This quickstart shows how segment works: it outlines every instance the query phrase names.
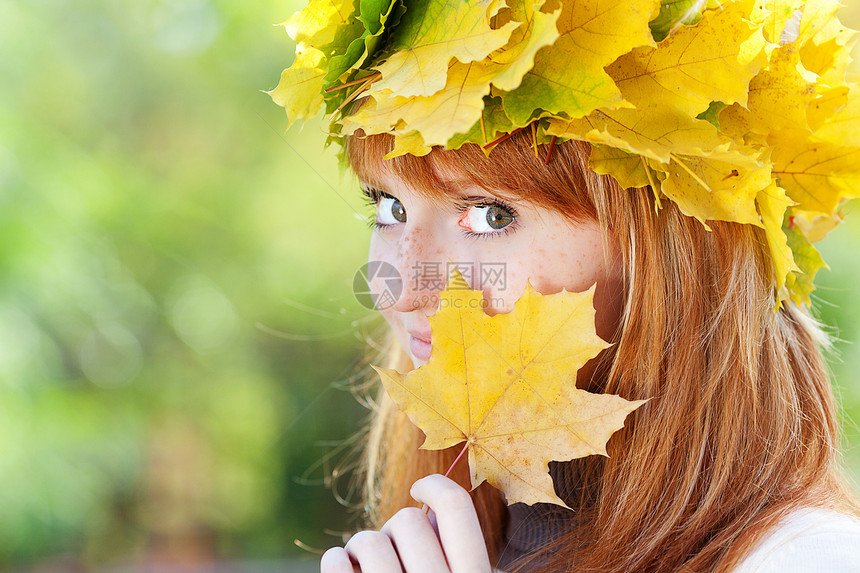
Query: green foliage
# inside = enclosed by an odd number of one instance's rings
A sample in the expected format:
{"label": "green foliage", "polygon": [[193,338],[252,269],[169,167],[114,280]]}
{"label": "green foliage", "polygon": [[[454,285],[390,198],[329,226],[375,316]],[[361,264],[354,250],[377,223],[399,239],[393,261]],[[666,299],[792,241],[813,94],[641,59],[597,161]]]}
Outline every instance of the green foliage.
{"label": "green foliage", "polygon": [[[272,557],[304,553],[292,543],[297,538],[314,547],[339,542],[322,531],[346,527],[347,515],[322,480],[338,458],[318,463],[355,431],[362,409],[343,387],[365,345],[357,335],[368,330],[374,317],[356,303],[351,292],[352,276],[365,257],[366,227],[353,216],[361,202],[350,180],[331,178],[335,158],[296,154],[319,147],[324,136],[316,123],[282,141],[283,114],[263,92],[284,61],[283,31],[269,24],[282,20],[291,7],[185,0],[171,3],[151,0],[140,3],[4,2],[0,8],[0,49],[15,56],[0,61],[0,318],[0,569],[67,553],[87,565],[196,552],[202,557]],[[311,170],[325,174],[330,187]]]}

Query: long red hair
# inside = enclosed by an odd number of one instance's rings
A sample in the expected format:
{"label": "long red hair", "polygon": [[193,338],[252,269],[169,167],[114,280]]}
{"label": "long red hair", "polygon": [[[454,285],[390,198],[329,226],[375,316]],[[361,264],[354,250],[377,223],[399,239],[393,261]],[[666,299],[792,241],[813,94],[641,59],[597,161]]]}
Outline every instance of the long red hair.
{"label": "long red hair", "polygon": [[[570,530],[561,538],[540,549],[528,570],[609,572],[730,571],[780,518],[798,507],[823,506],[857,514],[857,502],[841,478],[838,445],[841,426],[822,351],[828,340],[807,310],[786,302],[774,312],[774,273],[763,231],[753,226],[714,221],[710,231],[666,200],[658,210],[651,189],[622,189],[612,177],[598,175],[588,168],[589,145],[574,141],[557,145],[545,166],[546,147],[537,158],[526,131],[518,133],[485,157],[480,147],[469,144],[456,151],[437,149],[425,157],[403,156],[383,161],[392,144],[390,136],[349,137],[345,151],[353,171],[370,183],[383,168],[429,194],[446,192],[438,174],[453,171],[485,188],[599,223],[606,241],[620,249],[625,300],[620,323],[592,378],[578,383],[589,391],[617,394],[629,400],[651,399],[632,414],[606,446],[610,457],[592,456],[570,462],[565,475],[578,486]],[[400,508],[414,503],[407,492],[414,479],[447,469],[457,451],[419,451],[422,434],[380,393],[364,454],[367,526],[378,527]],[[506,511],[498,493],[485,484],[472,492],[492,558],[498,555],[503,536]],[[412,363],[391,338],[386,366],[409,370]],[[454,477],[468,489],[466,467]]]}

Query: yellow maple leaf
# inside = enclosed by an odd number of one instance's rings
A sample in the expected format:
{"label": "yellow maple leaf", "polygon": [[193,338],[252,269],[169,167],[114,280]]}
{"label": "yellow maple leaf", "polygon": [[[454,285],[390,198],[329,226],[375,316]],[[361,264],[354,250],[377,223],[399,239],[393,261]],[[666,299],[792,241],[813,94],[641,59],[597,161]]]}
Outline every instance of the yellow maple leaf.
{"label": "yellow maple leaf", "polygon": [[819,85],[837,86],[844,83],[851,63],[851,51],[846,49],[835,40],[830,40],[820,44],[808,42],[800,48],[801,60],[805,68],[819,76]]}
{"label": "yellow maple leaf", "polygon": [[645,401],[628,401],[614,395],[594,394],[576,388],[576,371],[608,345],[594,331],[593,291],[541,295],[529,284],[511,312],[490,317],[483,312],[483,292],[469,289],[457,271],[440,295],[440,310],[430,317],[432,336],[431,357],[426,364],[406,374],[374,366],[390,396],[426,435],[422,449],[444,449],[465,441],[468,449],[472,488],[485,481],[504,492],[508,502],[566,504],[555,494],[547,466],[551,460],[565,461],[593,454],[606,455],[605,443],[615,431],[623,427],[626,416]]}
{"label": "yellow maple leaf", "polygon": [[402,124],[405,131],[417,130],[421,133],[426,145],[444,145],[452,134],[467,131],[480,117],[483,106],[483,98],[491,90],[485,73],[485,67],[477,63],[464,64],[453,62],[448,75],[448,87],[429,97],[416,96],[402,97],[394,94],[389,90],[371,89],[368,94],[372,101],[356,113],[342,120],[344,134],[349,134],[361,127],[368,134],[387,132]]}
{"label": "yellow maple leaf", "polygon": [[382,74],[375,89],[388,90],[402,97],[432,95],[445,87],[449,64],[453,58],[464,64],[482,60],[489,54],[507,43],[513,30],[519,26],[519,22],[509,22],[495,30],[490,26],[490,18],[503,7],[501,3],[479,0],[465,2],[446,0],[429,0],[422,3],[411,3],[400,23],[394,43],[390,48],[393,52],[385,61],[374,68]]}
{"label": "yellow maple leaf", "polygon": [[[761,22],[764,35],[767,40],[774,44],[779,44],[785,33],[793,37],[796,33],[795,27],[799,29],[799,19],[802,14],[803,0],[768,0],[768,2],[759,5],[759,9],[753,12],[752,18],[753,22]],[[791,20],[797,20],[787,30],[787,26]]]}
{"label": "yellow maple leaf", "polygon": [[696,116],[707,109],[712,101],[746,104],[748,84],[765,63],[764,40],[759,30],[744,19],[752,9],[753,0],[743,0],[729,4],[721,10],[707,11],[696,26],[682,27],[655,47],[636,48],[606,68],[620,89],[624,98],[641,109],[653,102],[674,106],[691,116]]}
{"label": "yellow maple leaf", "polygon": [[814,243],[822,240],[844,220],[845,214],[838,210],[831,215],[825,215],[804,211],[795,208],[791,210],[791,221],[792,225],[797,226],[810,243]]}
{"label": "yellow maple leaf", "polygon": [[668,176],[662,184],[662,192],[676,203],[684,214],[694,217],[704,223],[709,220],[718,220],[749,224],[761,227],[762,223],[756,208],[755,199],[759,192],[771,184],[771,173],[769,167],[757,167],[749,168],[735,163],[699,157],[673,156],[669,166]]}
{"label": "yellow maple leaf", "polygon": [[[851,88],[845,87],[831,89],[833,103],[825,95],[820,105],[830,107],[825,113],[826,119],[819,121],[813,136],[814,140],[852,146],[860,147],[860,85],[854,84]],[[810,123],[814,122],[811,118]]]}
{"label": "yellow maple leaf", "polygon": [[314,48],[300,44],[297,50],[296,58],[291,67],[283,70],[278,85],[272,90],[267,92],[272,98],[275,103],[285,108],[288,118],[288,126],[299,119],[306,119],[312,117],[316,114],[323,102],[321,91],[324,84],[326,72],[324,53]]}
{"label": "yellow maple leaf", "polygon": [[552,45],[542,49],[536,54],[533,68],[524,76],[519,87],[504,96],[505,109],[516,125],[526,125],[537,108],[553,113],[563,112],[572,117],[581,117],[598,108],[624,106],[620,92],[604,68],[622,55],[639,46],[655,45],[648,22],[659,14],[660,0],[580,0],[575,2],[564,2],[558,24],[559,38]]}
{"label": "yellow maple leaf", "polygon": [[298,43],[304,43],[319,48],[334,42],[336,38],[342,31],[342,27],[348,25],[357,10],[357,0],[310,0],[303,10],[297,12],[282,24],[290,37]]}
{"label": "yellow maple leaf", "polygon": [[798,32],[797,41],[803,44],[810,41],[820,45],[834,38],[840,45],[845,46],[855,33],[841,24],[835,13],[843,6],[839,0],[806,0]]}
{"label": "yellow maple leaf", "polygon": [[393,131],[394,141],[394,145],[392,150],[382,158],[386,160],[402,155],[409,154],[418,157],[426,155],[433,150],[425,144],[422,135],[416,131]]}
{"label": "yellow maple leaf", "polygon": [[782,129],[808,129],[809,125],[807,115],[808,108],[818,95],[815,86],[817,76],[806,70],[800,62],[800,55],[796,46],[789,45],[781,47],[773,52],[768,69],[761,72],[750,82],[748,110],[756,120],[755,127],[761,133]]}
{"label": "yellow maple leaf", "polygon": [[483,146],[508,133],[512,132],[514,128],[512,123],[505,113],[499,97],[485,96],[484,101],[484,107],[481,114],[481,118],[465,133],[457,134],[448,141],[446,145],[450,149],[457,149],[467,142],[475,143]]}
{"label": "yellow maple leaf", "polygon": [[592,144],[589,160],[589,165],[596,173],[612,175],[624,189],[641,187],[651,184],[656,184],[643,157],[611,146],[596,144]]}
{"label": "yellow maple leaf", "polygon": [[599,110],[584,118],[569,120],[551,118],[546,132],[551,135],[571,139],[581,139],[594,143],[608,145],[667,164],[673,155],[707,155],[717,158],[736,160],[748,165],[750,159],[731,150],[732,142],[720,134],[716,127],[707,121],[695,119],[672,107],[655,105],[645,113],[632,109]]}
{"label": "yellow maple leaf", "polygon": [[795,262],[785,234],[783,230],[783,225],[786,211],[792,202],[786,195],[785,191],[773,183],[769,186],[759,192],[756,198],[756,202],[764,228],[774,270],[775,286],[777,293],[781,293],[787,277],[790,272],[800,272],[799,268]]}
{"label": "yellow maple leaf", "polygon": [[[846,86],[831,87],[819,87],[819,97],[812,102],[807,109],[807,121],[810,128],[814,132],[813,139],[824,141],[829,140],[832,134],[851,137],[851,133],[840,133],[844,131],[838,125],[849,118],[841,118],[830,129],[836,128],[836,131],[829,135],[825,129],[823,133],[818,133],[825,124],[829,123],[843,111],[850,100],[850,88]],[[839,136],[833,142],[843,141]],[[854,93],[852,97],[856,98],[858,94]],[[855,115],[858,110],[853,110]]]}
{"label": "yellow maple leaf", "polygon": [[772,159],[773,165],[773,175],[778,178],[781,187],[785,189],[789,197],[797,203],[799,209],[825,215],[831,215],[843,198],[852,198],[860,195],[860,172],[856,169],[860,162],[860,147],[847,147],[835,143],[810,141],[807,133],[794,131],[772,133],[770,140],[773,147]]}

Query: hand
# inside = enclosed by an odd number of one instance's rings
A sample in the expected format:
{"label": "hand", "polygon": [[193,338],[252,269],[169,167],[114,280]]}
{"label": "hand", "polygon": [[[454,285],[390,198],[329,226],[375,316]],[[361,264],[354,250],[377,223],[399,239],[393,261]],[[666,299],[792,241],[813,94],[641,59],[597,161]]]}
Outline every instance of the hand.
{"label": "hand", "polygon": [[426,504],[432,510],[427,514],[419,508],[403,508],[388,520],[380,531],[361,531],[352,536],[344,548],[331,548],[322,556],[320,573],[352,573],[357,570],[368,573],[490,573],[491,569],[487,551],[475,509],[468,492],[447,477],[435,474],[416,481],[409,492],[415,500]]}

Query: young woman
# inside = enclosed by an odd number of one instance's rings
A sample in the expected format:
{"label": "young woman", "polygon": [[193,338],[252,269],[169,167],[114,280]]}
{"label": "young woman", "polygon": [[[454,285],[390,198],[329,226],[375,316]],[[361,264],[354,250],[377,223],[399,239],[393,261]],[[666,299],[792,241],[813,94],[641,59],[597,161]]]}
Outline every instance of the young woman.
{"label": "young woman", "polygon": [[[529,278],[538,292],[583,291],[596,282],[597,333],[614,344],[580,373],[579,386],[592,392],[617,394],[629,400],[650,398],[608,442],[608,458],[596,456],[550,465],[557,493],[574,511],[547,505],[505,507],[501,494],[484,484],[470,494],[460,485],[469,483],[465,467],[451,479],[442,477],[460,448],[439,452],[419,450],[421,432],[382,394],[375,416],[366,453],[367,495],[371,531],[359,532],[342,548],[330,549],[321,560],[323,573],[351,571],[353,562],[364,571],[489,571],[492,564],[505,571],[860,571],[860,528],[853,497],[839,476],[837,409],[821,350],[828,340],[806,310],[786,302],[774,313],[773,269],[761,228],[713,221],[710,232],[671,203],[656,211],[653,193],[622,189],[613,178],[597,175],[588,167],[589,145],[574,141],[556,147],[548,166],[534,155],[529,136],[524,132],[501,144],[487,159],[476,145],[383,161],[392,143],[386,136],[354,137],[346,144],[349,162],[378,211],[369,258],[394,264],[405,279],[401,297],[383,313],[393,333],[389,365],[405,372],[429,359],[429,316],[437,310],[432,289],[414,290],[425,262],[504,263],[507,273],[505,286],[472,284],[494,303],[486,313],[509,312]],[[432,510],[428,516],[417,506],[423,503]]]}
{"label": "young woman", "polygon": [[[852,35],[836,18],[838,3],[830,0],[471,0],[465,3],[442,0],[314,0],[285,24],[298,46],[296,59],[271,94],[293,120],[310,117],[325,103],[330,115],[332,138],[343,143],[345,158],[377,212],[369,259],[392,264],[403,278],[404,292],[382,313],[392,329],[385,366],[404,372],[428,362],[434,342],[428,317],[436,312],[448,262],[472,269],[470,287],[483,292],[488,314],[509,312],[529,281],[542,294],[595,288],[596,330],[611,345],[576,373],[578,388],[645,401],[607,443],[607,455],[549,463],[555,491],[567,506],[506,504],[502,493],[484,484],[469,492],[465,463],[443,478],[459,451],[421,451],[422,433],[381,393],[365,448],[367,530],[323,554],[322,573],[455,571],[730,572],[860,572],[860,514],[854,495],[839,476],[839,417],[822,352],[829,342],[805,306],[819,262],[810,243],[840,222],[839,205],[857,194],[860,171],[860,87],[845,81]],[[481,265],[503,269],[503,280],[480,273]]]}

